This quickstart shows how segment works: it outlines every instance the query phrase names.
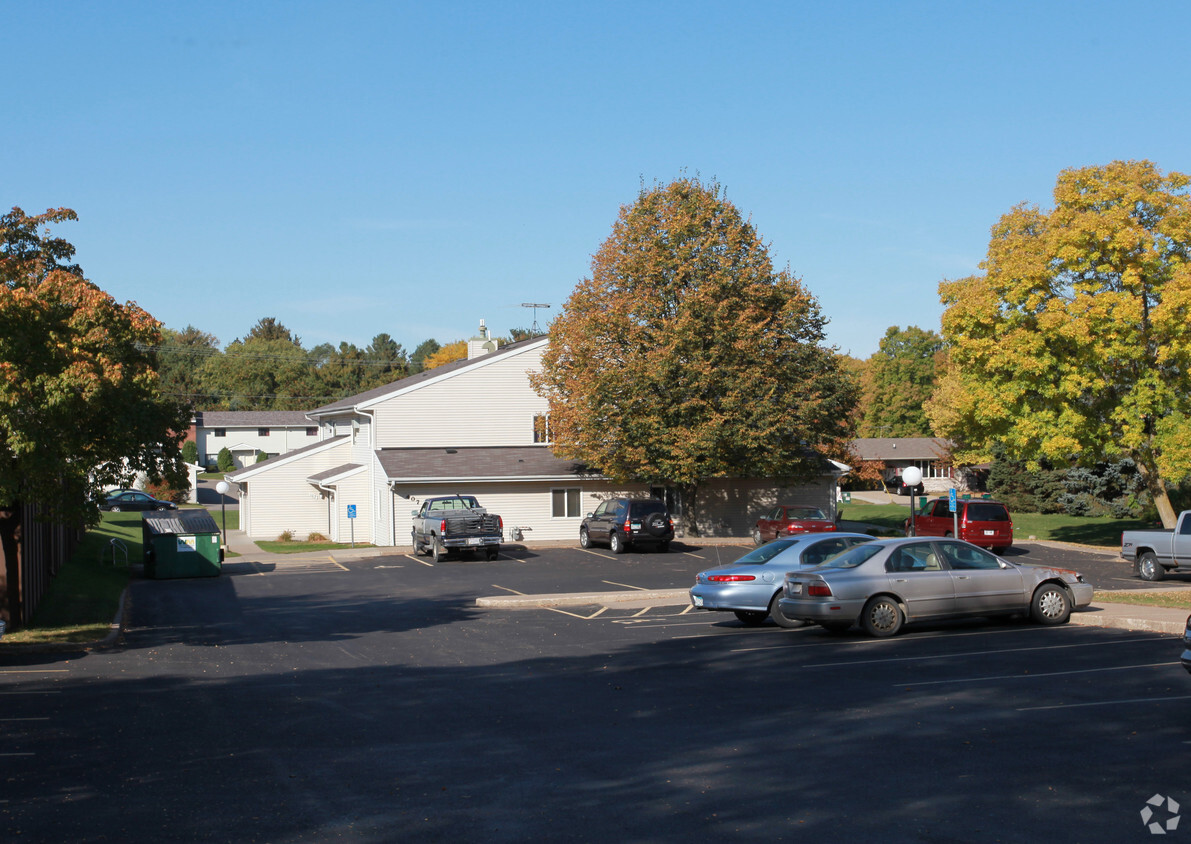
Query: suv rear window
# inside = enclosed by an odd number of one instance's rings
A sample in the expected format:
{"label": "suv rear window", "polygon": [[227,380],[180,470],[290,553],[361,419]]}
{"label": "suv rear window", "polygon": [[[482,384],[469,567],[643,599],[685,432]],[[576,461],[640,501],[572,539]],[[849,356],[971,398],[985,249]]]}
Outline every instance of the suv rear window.
{"label": "suv rear window", "polygon": [[643,518],[653,513],[659,512],[666,513],[666,508],[662,502],[653,500],[638,500],[630,502],[630,516],[633,518]]}
{"label": "suv rear window", "polygon": [[1010,521],[1010,517],[1004,505],[984,502],[973,502],[968,504],[966,518],[970,521],[992,522],[1001,521]]}

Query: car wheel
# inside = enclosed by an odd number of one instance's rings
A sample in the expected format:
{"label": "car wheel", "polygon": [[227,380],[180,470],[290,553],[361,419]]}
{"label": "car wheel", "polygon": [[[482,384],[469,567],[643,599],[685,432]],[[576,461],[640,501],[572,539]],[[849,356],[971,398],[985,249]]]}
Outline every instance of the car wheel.
{"label": "car wheel", "polygon": [[435,563],[442,561],[446,555],[446,550],[442,544],[440,538],[436,536],[432,536],[431,541],[431,555]]}
{"label": "car wheel", "polygon": [[624,543],[619,534],[614,530],[609,537],[609,545],[610,549],[613,554],[621,554],[625,551]]}
{"label": "car wheel", "polygon": [[752,540],[755,545],[759,545],[763,544],[763,541],[759,527],[754,527],[751,534]]}
{"label": "car wheel", "polygon": [[778,627],[789,629],[800,627],[806,623],[801,620],[786,617],[781,610],[779,604],[781,596],[780,592],[774,595],[769,606],[769,616]]}
{"label": "car wheel", "polygon": [[486,558],[488,561],[492,561],[496,560],[499,554],[499,547],[490,547],[486,553]]}
{"label": "car wheel", "polygon": [[116,513],[121,512],[121,507],[118,505],[114,505],[110,508],[110,512],[112,512]]}
{"label": "car wheel", "polygon": [[994,554],[998,555],[1002,555],[1006,553],[1010,546],[998,546],[991,549]]}
{"label": "car wheel", "polygon": [[831,621],[827,622],[818,622],[819,626],[828,632],[834,634],[841,634],[847,632],[852,626],[852,622],[838,622]]}
{"label": "car wheel", "polygon": [[876,596],[867,602],[862,613],[861,622],[866,632],[875,637],[889,637],[895,635],[901,628],[904,621],[904,616],[898,603],[892,598],[888,596]]}
{"label": "car wheel", "polygon": [[1050,583],[1043,585],[1036,590],[1031,603],[1031,617],[1038,623],[1048,625],[1054,625],[1066,623],[1071,615],[1071,605],[1066,590],[1056,584]]}
{"label": "car wheel", "polygon": [[741,622],[747,626],[753,627],[760,626],[769,616],[768,612],[751,610],[735,610],[734,614]]}
{"label": "car wheel", "polygon": [[587,527],[580,527],[579,540],[581,548],[586,549],[590,547],[591,543],[589,533]]}
{"label": "car wheel", "polygon": [[1155,554],[1151,552],[1144,552],[1138,560],[1138,574],[1143,581],[1156,582],[1163,580],[1165,569],[1159,562]]}

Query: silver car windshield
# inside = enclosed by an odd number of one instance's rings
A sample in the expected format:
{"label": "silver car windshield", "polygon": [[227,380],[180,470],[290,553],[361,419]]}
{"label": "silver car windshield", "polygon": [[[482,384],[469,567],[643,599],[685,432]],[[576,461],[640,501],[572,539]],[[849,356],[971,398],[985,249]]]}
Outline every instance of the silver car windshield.
{"label": "silver car windshield", "polygon": [[775,540],[757,548],[735,561],[734,565],[755,564],[765,564],[793,545],[797,544],[797,540]]}
{"label": "silver car windshield", "polygon": [[816,568],[852,568],[858,566],[872,557],[882,550],[883,546],[871,543],[865,543],[853,547],[831,558]]}

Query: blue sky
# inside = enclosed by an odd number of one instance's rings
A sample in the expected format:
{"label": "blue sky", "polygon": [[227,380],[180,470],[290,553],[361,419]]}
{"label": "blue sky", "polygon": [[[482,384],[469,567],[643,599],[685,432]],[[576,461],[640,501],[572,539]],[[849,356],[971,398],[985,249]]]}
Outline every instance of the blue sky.
{"label": "blue sky", "polygon": [[977,273],[993,222],[1020,201],[1048,207],[1059,170],[1123,159],[1151,159],[1163,170],[1191,171],[1190,64],[1185,55],[1191,4],[1180,2],[737,2],[135,3],[6,3],[0,13],[0,51],[7,65],[0,208],[72,207],[81,218],[56,230],[75,244],[86,275],[121,301],[134,300],[172,329],[192,324],[229,343],[265,316],[276,317],[310,346],[390,334],[409,350],[431,336],[443,343],[473,335],[481,318],[499,335],[533,321],[523,302],[551,303],[538,322],[557,314],[625,205],[647,186],[686,174],[716,179],[768,242],[773,260],[801,277],[829,319],[828,342],[857,357],[868,357],[891,325],[939,329],[938,282]]}

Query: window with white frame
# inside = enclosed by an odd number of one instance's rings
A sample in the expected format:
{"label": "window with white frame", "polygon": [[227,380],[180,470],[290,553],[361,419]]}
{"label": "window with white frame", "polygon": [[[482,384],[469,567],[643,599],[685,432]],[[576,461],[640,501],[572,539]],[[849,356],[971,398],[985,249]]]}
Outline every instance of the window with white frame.
{"label": "window with white frame", "polygon": [[576,518],[580,516],[581,492],[579,488],[561,488],[552,490],[552,517],[557,518]]}
{"label": "window with white frame", "polygon": [[952,475],[950,466],[940,461],[918,460],[912,463],[921,471],[923,479],[932,478],[950,478]]}
{"label": "window with white frame", "polygon": [[535,414],[533,421],[533,441],[535,444],[552,442],[552,437],[550,428],[549,413],[545,414]]}

